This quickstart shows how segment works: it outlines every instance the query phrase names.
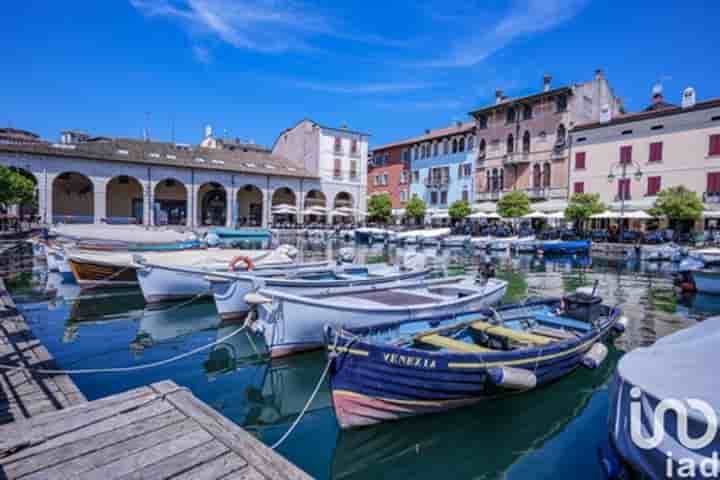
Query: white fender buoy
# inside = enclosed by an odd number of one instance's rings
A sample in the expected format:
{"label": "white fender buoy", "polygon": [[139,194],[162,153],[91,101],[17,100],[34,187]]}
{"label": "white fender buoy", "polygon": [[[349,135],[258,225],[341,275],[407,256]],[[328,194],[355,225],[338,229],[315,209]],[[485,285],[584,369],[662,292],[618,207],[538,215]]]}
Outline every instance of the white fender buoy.
{"label": "white fender buoy", "polygon": [[496,385],[504,388],[516,390],[528,390],[536,387],[537,383],[537,378],[535,374],[528,370],[510,367],[501,367],[497,368],[492,368],[488,371],[491,381]]}
{"label": "white fender buoy", "polygon": [[583,357],[582,360],[583,365],[591,369],[595,369],[599,367],[605,359],[608,353],[608,349],[604,344],[600,343],[595,343],[591,348]]}
{"label": "white fender buoy", "polygon": [[248,305],[258,305],[272,303],[272,299],[255,292],[252,292],[245,295],[244,300]]}
{"label": "white fender buoy", "polygon": [[617,321],[613,326],[613,328],[616,332],[621,333],[625,332],[629,321],[627,317],[623,315]]}

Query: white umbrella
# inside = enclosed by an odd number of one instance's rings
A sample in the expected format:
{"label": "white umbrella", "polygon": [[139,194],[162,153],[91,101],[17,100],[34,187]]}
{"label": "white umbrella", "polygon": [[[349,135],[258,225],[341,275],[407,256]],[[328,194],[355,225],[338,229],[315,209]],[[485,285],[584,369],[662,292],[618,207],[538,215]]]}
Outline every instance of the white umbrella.
{"label": "white umbrella", "polygon": [[720,218],[720,211],[715,211],[705,210],[703,213],[703,217],[708,218]]}
{"label": "white umbrella", "polygon": [[546,218],[553,219],[564,219],[565,217],[565,212],[563,211],[559,211],[554,213],[546,215]]}
{"label": "white umbrella", "polygon": [[591,215],[590,218],[593,219],[612,219],[619,218],[619,214],[615,212],[608,210],[604,211],[604,212]]}
{"label": "white umbrella", "polygon": [[273,211],[280,210],[290,210],[297,211],[297,207],[293,205],[287,204],[277,204],[279,205],[274,205],[272,208]]}
{"label": "white umbrella", "polygon": [[492,219],[501,219],[502,217],[498,214],[493,212],[486,215],[485,218]]}
{"label": "white umbrella", "polygon": [[296,209],[284,208],[282,209],[277,209],[272,212],[274,214],[280,215],[285,214],[296,214]]}
{"label": "white umbrella", "polygon": [[476,212],[471,214],[467,217],[470,219],[481,219],[488,218],[488,214],[483,212]]}
{"label": "white umbrella", "polygon": [[640,210],[639,210],[637,211],[626,212],[623,216],[623,218],[634,219],[647,220],[655,218],[644,211]]}
{"label": "white umbrella", "polygon": [[548,215],[542,212],[536,211],[523,215],[522,219],[523,218],[528,219],[543,219],[548,217]]}
{"label": "white umbrella", "polygon": [[348,217],[352,214],[344,210],[336,209],[331,212],[331,215],[341,217]]}

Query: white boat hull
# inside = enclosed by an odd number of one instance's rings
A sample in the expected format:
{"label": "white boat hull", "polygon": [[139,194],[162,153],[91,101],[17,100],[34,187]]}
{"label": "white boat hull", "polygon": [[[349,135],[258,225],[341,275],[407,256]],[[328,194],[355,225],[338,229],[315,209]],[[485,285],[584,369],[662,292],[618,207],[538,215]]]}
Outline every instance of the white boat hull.
{"label": "white boat hull", "polygon": [[46,248],[45,254],[46,256],[46,261],[48,268],[48,272],[59,272],[59,267],[57,258],[56,253],[54,249]]}
{"label": "white boat hull", "polygon": [[[321,293],[329,288],[326,282],[317,282],[314,286],[312,281],[298,281],[293,285],[287,285],[294,282],[275,281],[248,276],[231,281],[213,281],[211,287],[217,310],[222,319],[227,320],[244,317],[251,308],[245,301],[245,296],[261,286],[298,295],[304,295]],[[333,287],[347,287],[372,283],[377,284],[388,284],[394,282],[423,277],[427,274],[427,270],[403,273],[370,279],[360,278],[353,280],[335,281]]]}
{"label": "white boat hull", "polygon": [[137,269],[137,280],[147,303],[156,303],[181,300],[210,294],[210,282],[205,278],[215,270],[220,270],[227,265],[219,265],[209,268],[205,273],[183,271],[179,269],[150,267]]}
{"label": "white boat hull", "polygon": [[468,297],[447,303],[418,305],[398,308],[380,308],[372,309],[307,300],[300,297],[274,297],[272,303],[258,306],[258,320],[252,325],[255,332],[263,336],[271,357],[280,357],[322,347],[324,343],[324,329],[326,325],[349,328],[370,327],[413,319],[431,318],[452,315],[458,312],[474,311],[500,302],[506,292],[507,282],[493,281],[487,283],[487,293],[481,296]]}

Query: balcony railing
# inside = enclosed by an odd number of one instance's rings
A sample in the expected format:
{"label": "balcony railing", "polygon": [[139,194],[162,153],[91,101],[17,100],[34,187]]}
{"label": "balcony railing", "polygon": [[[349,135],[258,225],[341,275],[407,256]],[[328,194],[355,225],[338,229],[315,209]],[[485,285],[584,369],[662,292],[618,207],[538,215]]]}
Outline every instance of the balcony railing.
{"label": "balcony railing", "polygon": [[449,184],[449,177],[440,177],[434,178],[430,177],[426,177],[424,181],[424,185],[429,188],[438,188]]}

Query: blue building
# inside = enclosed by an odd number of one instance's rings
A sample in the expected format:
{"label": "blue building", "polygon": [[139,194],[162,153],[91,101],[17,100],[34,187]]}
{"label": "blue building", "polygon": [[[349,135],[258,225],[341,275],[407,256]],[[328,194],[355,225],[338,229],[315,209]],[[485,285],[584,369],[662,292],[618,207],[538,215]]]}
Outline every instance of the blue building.
{"label": "blue building", "polygon": [[464,123],[459,122],[450,127],[426,131],[425,135],[409,141],[403,155],[410,161],[411,178],[410,195],[419,197],[427,203],[430,214],[429,218],[442,221],[447,219],[447,208],[456,200],[465,200],[471,205],[474,199],[475,171],[475,164],[477,153],[475,126],[474,122]]}

